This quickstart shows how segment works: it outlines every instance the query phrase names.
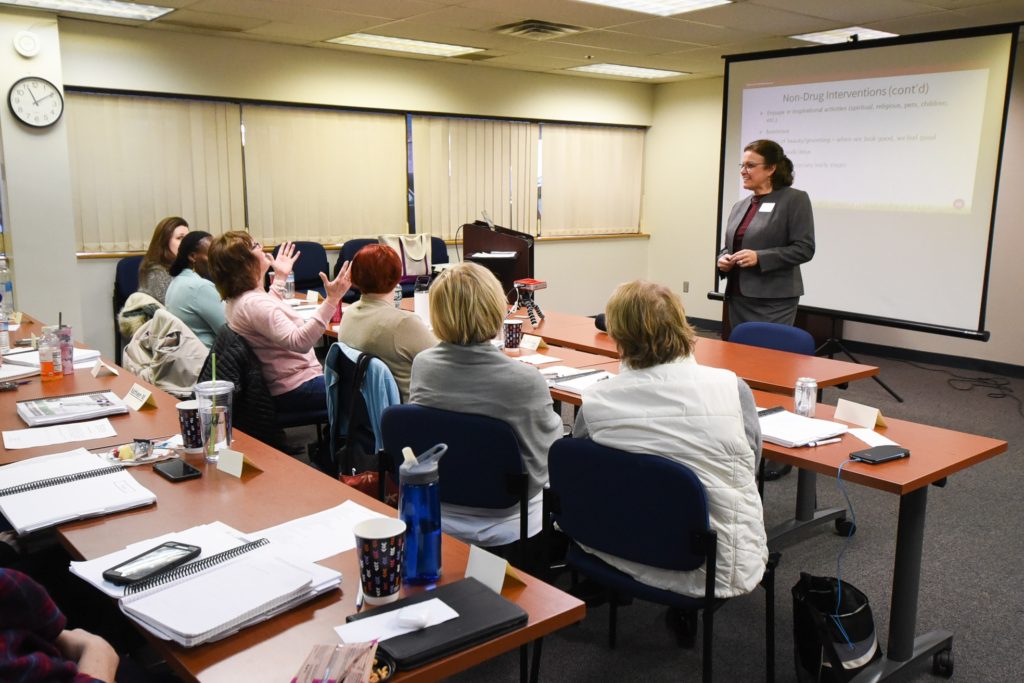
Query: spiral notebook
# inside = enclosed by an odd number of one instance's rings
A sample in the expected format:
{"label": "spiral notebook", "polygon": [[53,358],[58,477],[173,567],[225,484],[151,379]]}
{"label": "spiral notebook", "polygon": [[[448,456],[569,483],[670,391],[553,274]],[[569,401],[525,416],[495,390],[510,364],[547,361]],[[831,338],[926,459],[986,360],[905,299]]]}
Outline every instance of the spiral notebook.
{"label": "spiral notebook", "polygon": [[[109,555],[89,561],[72,563],[71,571],[112,596],[124,595],[119,602],[122,611],[155,636],[188,647],[220,639],[257,622],[262,621],[340,585],[341,574],[311,562],[290,560],[280,556],[272,543],[264,538],[248,540],[240,533],[218,522],[137,543]],[[198,559],[123,588],[102,580],[102,571],[167,540],[175,540],[201,546],[203,553]]]}
{"label": "spiral notebook", "polygon": [[99,456],[80,448],[72,451],[37,457],[3,466],[0,470],[0,512],[20,535],[72,520],[102,515],[154,503],[157,496],[136,481],[132,475],[119,465],[110,465]]}

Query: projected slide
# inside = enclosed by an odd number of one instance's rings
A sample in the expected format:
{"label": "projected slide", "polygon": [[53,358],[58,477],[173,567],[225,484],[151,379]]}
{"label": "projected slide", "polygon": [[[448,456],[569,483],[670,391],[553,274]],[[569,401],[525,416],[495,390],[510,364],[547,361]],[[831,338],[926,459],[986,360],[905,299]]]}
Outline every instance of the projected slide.
{"label": "projected slide", "polygon": [[801,267],[804,292],[800,304],[856,320],[975,338],[984,338],[984,306],[1007,93],[1016,28],[997,27],[968,31],[727,58],[717,249],[724,247],[724,222],[734,204],[748,196],[737,170],[746,144],[763,137],[779,142],[795,166],[794,187],[809,193],[814,217],[816,250],[812,260]]}
{"label": "projected slide", "polygon": [[971,210],[980,135],[989,75],[987,69],[751,88],[744,90],[742,107],[743,141],[769,137],[781,144],[800,171],[800,187],[815,197],[815,205],[893,210],[963,212]]}

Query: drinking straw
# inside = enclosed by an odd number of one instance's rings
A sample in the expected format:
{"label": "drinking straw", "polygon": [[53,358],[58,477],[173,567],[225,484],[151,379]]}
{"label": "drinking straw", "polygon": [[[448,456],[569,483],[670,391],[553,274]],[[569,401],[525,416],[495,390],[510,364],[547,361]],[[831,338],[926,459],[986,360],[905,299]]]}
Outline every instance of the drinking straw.
{"label": "drinking straw", "polygon": [[[215,441],[217,424],[218,420],[216,409],[216,394],[214,390],[211,396],[210,431],[210,435],[207,448],[207,454],[211,457],[216,451],[216,445]],[[216,353],[211,353],[212,363],[212,379],[215,390],[216,376]]]}

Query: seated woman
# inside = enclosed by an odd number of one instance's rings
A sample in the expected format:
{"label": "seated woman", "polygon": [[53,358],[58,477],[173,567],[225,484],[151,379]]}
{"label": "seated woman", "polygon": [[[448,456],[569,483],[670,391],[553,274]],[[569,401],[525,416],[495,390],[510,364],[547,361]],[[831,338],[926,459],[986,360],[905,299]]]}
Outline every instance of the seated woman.
{"label": "seated woman", "polygon": [[352,259],[351,274],[352,282],[361,292],[361,299],[347,308],[342,319],[338,335],[339,340],[351,347],[378,357],[388,366],[394,376],[403,402],[408,401],[411,370],[414,357],[422,351],[435,345],[438,341],[418,316],[414,313],[396,308],[393,302],[393,292],[402,275],[402,264],[399,256],[391,247],[380,244],[371,244],[361,249]]}
{"label": "seated woman", "polygon": [[176,257],[180,243],[190,230],[188,224],[182,217],[166,217],[156,226],[147,251],[140,266],[139,275],[139,291],[151,296],[164,305],[166,291],[171,281],[169,269]]}
{"label": "seated woman", "polygon": [[[474,263],[461,263],[440,274],[430,288],[430,319],[439,344],[418,354],[413,362],[409,402],[444,410],[488,416],[508,423],[517,437],[523,462],[529,475],[529,537],[540,532],[542,490],[548,480],[547,457],[549,446],[562,435],[562,419],[554,411],[549,389],[538,371],[507,356],[490,342],[501,328],[508,307],[499,282],[491,272]],[[490,546],[509,544],[519,539],[519,509],[501,510],[442,506],[443,530],[465,541]]]}
{"label": "seated woman", "polygon": [[[326,292],[326,298],[307,321],[283,300],[286,280],[300,254],[289,241],[284,243],[273,261],[246,231],[230,231],[214,239],[208,253],[210,270],[217,288],[225,302],[228,325],[249,343],[261,363],[262,373],[276,408],[289,412],[306,412],[326,409],[326,398],[323,370],[312,348],[326,328],[343,295],[350,287],[349,264],[345,262],[334,281],[320,273]],[[276,275],[269,292],[263,290],[261,283],[271,265]]]}
{"label": "seated woman", "polygon": [[225,305],[210,278],[208,251],[212,238],[208,232],[194,231],[187,234],[180,244],[177,255],[169,271],[173,279],[166,293],[165,304],[169,312],[176,316],[192,330],[209,350],[217,334],[226,324]]}
{"label": "seated woman", "polygon": [[[619,285],[606,306],[608,333],[620,349],[621,374],[584,390],[583,399],[574,430],[574,437],[589,437],[600,444],[625,451],[662,457],[687,465],[706,487],[711,525],[718,537],[716,596],[725,598],[750,592],[761,580],[768,554],[762,507],[754,478],[761,452],[761,436],[755,404],[749,387],[731,371],[698,365],[693,356],[696,335],[686,320],[681,301],[670,289],[650,282],[636,281]],[[680,572],[651,567],[591,550],[609,564],[648,585],[698,598],[704,595],[705,570]]]}

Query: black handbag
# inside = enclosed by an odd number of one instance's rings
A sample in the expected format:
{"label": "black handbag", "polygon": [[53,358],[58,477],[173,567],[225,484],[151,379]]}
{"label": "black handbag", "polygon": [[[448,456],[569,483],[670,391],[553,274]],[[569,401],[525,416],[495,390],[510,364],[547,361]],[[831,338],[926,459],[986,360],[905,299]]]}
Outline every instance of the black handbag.
{"label": "black handbag", "polygon": [[867,666],[883,656],[878,642],[872,613],[867,596],[851,584],[832,577],[819,577],[801,572],[801,578],[792,590],[794,617],[794,640],[797,680],[801,682],[842,683],[851,680]]}

